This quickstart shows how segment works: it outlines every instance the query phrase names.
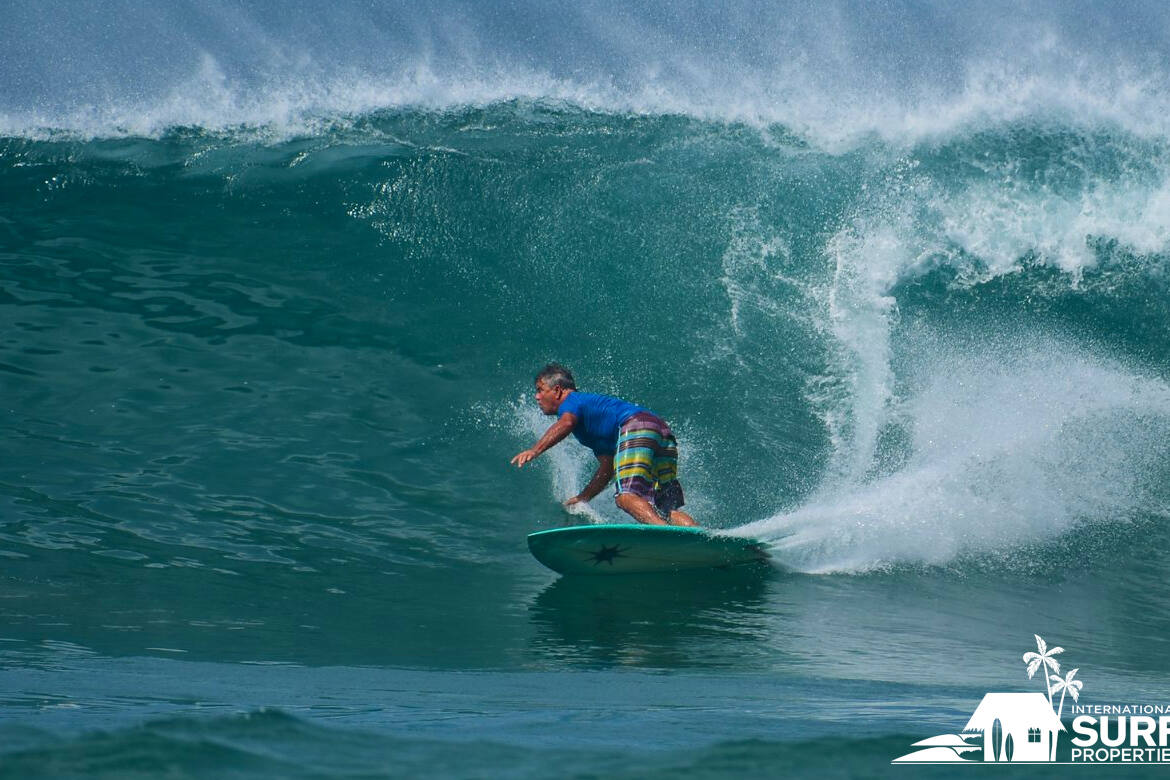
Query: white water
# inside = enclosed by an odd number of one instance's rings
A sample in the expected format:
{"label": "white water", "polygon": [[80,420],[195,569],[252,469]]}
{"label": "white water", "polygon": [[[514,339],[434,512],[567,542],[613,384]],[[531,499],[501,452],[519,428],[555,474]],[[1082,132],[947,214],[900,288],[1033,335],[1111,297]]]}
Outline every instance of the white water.
{"label": "white water", "polygon": [[339,7],[304,0],[244,6],[218,0],[149,8],[123,0],[76,4],[17,2],[7,10],[0,40],[0,134],[20,136],[66,131],[84,136],[157,135],[176,125],[216,130],[264,126],[283,138],[380,109],[407,107],[440,109],[517,99],[560,102],[602,112],[686,115],[710,120],[784,125],[829,150],[852,148],[872,134],[904,144],[1029,119],[1059,123],[1118,126],[1135,134],[1163,138],[1170,134],[1170,44],[1161,4],[994,3],[936,8],[909,2],[761,3],[708,9],[603,2],[490,5],[378,3]]}
{"label": "white water", "polygon": [[[941,266],[955,273],[955,288],[963,289],[1023,273],[1028,262],[1058,271],[1053,290],[1035,289],[1037,303],[1043,305],[1047,294],[1090,287],[1096,296],[1133,296],[1134,279],[1163,276],[1170,247],[1169,170],[1161,148],[1121,137],[1069,144],[1040,134],[1035,142],[1057,158],[1034,174],[1021,167],[1027,160],[1002,151],[1010,136],[992,145],[958,145],[942,170],[928,170],[930,154],[887,165],[843,228],[825,243],[823,263],[832,272],[832,283],[809,300],[832,349],[829,375],[810,378],[806,395],[829,437],[831,457],[820,487],[803,506],[735,531],[777,540],[786,565],[805,571],[862,571],[898,563],[944,564],[962,555],[1005,552],[1023,543],[1051,540],[1086,522],[1123,520],[1162,511],[1150,483],[1170,419],[1170,391],[1164,383],[1060,335],[1022,332],[1028,321],[979,323],[980,338],[910,331],[893,342],[901,320],[896,291]],[[904,464],[890,474],[882,434],[899,428],[910,441]],[[1114,250],[1101,254],[1097,243],[1106,241]]]}
{"label": "white water", "polygon": [[1129,521],[1144,514],[1161,512],[1161,466],[1170,452],[1170,386],[1051,337],[1006,335],[980,348],[923,337],[916,346],[920,361],[912,372],[921,383],[891,413],[911,434],[911,458],[894,473],[823,492],[803,507],[736,529],[735,533],[776,541],[774,551],[782,565],[805,572],[864,572],[896,564],[945,564],[962,556],[1009,553],[1023,544],[1048,541],[1090,523]]}

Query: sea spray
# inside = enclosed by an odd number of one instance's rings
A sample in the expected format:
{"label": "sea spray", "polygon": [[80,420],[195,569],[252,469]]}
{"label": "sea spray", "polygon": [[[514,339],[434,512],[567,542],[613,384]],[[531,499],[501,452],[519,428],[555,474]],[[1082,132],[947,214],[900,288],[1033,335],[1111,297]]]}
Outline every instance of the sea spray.
{"label": "sea spray", "polygon": [[994,344],[959,351],[935,338],[925,339],[918,370],[931,377],[898,405],[898,424],[910,431],[903,465],[891,474],[860,482],[790,512],[736,529],[734,533],[776,539],[775,552],[782,565],[809,572],[860,572],[906,564],[939,565],[981,555],[1009,555],[1020,546],[1040,544],[1087,525],[1139,521],[1158,512],[1166,497],[1163,463],[1170,454],[1170,386],[1055,338],[1004,336]]}
{"label": "sea spray", "polygon": [[716,11],[692,6],[683,12],[605,1],[478,7],[445,0],[421,10],[397,1],[322,12],[313,2],[258,3],[242,8],[216,1],[142,9],[126,0],[107,0],[79,9],[68,3],[14,4],[5,37],[12,55],[0,67],[0,133],[36,137],[63,130],[81,137],[159,135],[178,125],[218,130],[265,126],[273,137],[289,138],[383,109],[445,110],[510,101],[545,101],[607,112],[690,116],[709,121],[781,126],[838,153],[877,138],[896,145],[949,138],[960,132],[1033,119],[1086,128],[1105,122],[1146,138],[1167,135],[1165,56],[1169,50],[1158,4],[1128,4],[1124,14],[1088,12],[1057,2],[1032,3],[1026,9],[995,3],[948,9],[945,19],[910,2],[757,3]]}

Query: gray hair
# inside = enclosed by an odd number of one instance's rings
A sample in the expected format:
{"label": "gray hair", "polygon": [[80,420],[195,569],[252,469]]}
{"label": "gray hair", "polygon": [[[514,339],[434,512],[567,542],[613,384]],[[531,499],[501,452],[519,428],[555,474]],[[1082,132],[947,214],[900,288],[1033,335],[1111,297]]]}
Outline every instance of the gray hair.
{"label": "gray hair", "polygon": [[570,371],[564,366],[556,362],[547,364],[537,375],[535,382],[542,383],[549,388],[554,388],[558,387],[572,390],[576,390],[576,386],[575,381]]}

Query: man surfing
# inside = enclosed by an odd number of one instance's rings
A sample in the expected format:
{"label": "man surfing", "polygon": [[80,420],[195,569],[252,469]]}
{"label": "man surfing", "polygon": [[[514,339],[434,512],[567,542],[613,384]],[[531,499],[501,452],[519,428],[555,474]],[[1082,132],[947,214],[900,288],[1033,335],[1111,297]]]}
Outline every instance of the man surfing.
{"label": "man surfing", "polygon": [[564,502],[565,507],[593,500],[616,475],[616,505],[641,524],[695,526],[694,518],[679,510],[684,504],[683,489],[677,478],[677,443],[667,423],[650,411],[616,397],[577,391],[571,371],[559,364],[550,362],[535,378],[536,400],[544,415],[558,417],[533,447],[514,456],[510,462],[520,468],[557,444],[571,433],[594,453],[599,463],[596,473],[580,493]]}

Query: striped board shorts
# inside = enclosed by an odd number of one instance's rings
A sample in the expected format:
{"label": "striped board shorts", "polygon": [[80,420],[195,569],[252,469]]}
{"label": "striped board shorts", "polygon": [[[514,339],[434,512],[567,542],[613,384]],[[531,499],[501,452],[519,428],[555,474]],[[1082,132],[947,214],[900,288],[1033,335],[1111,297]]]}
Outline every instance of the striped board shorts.
{"label": "striped board shorts", "polygon": [[660,516],[667,518],[672,511],[685,505],[683,491],[677,477],[677,443],[667,423],[652,413],[643,411],[632,416],[620,427],[614,463],[616,477],[615,490],[617,494],[630,493],[640,496],[652,504]]}

